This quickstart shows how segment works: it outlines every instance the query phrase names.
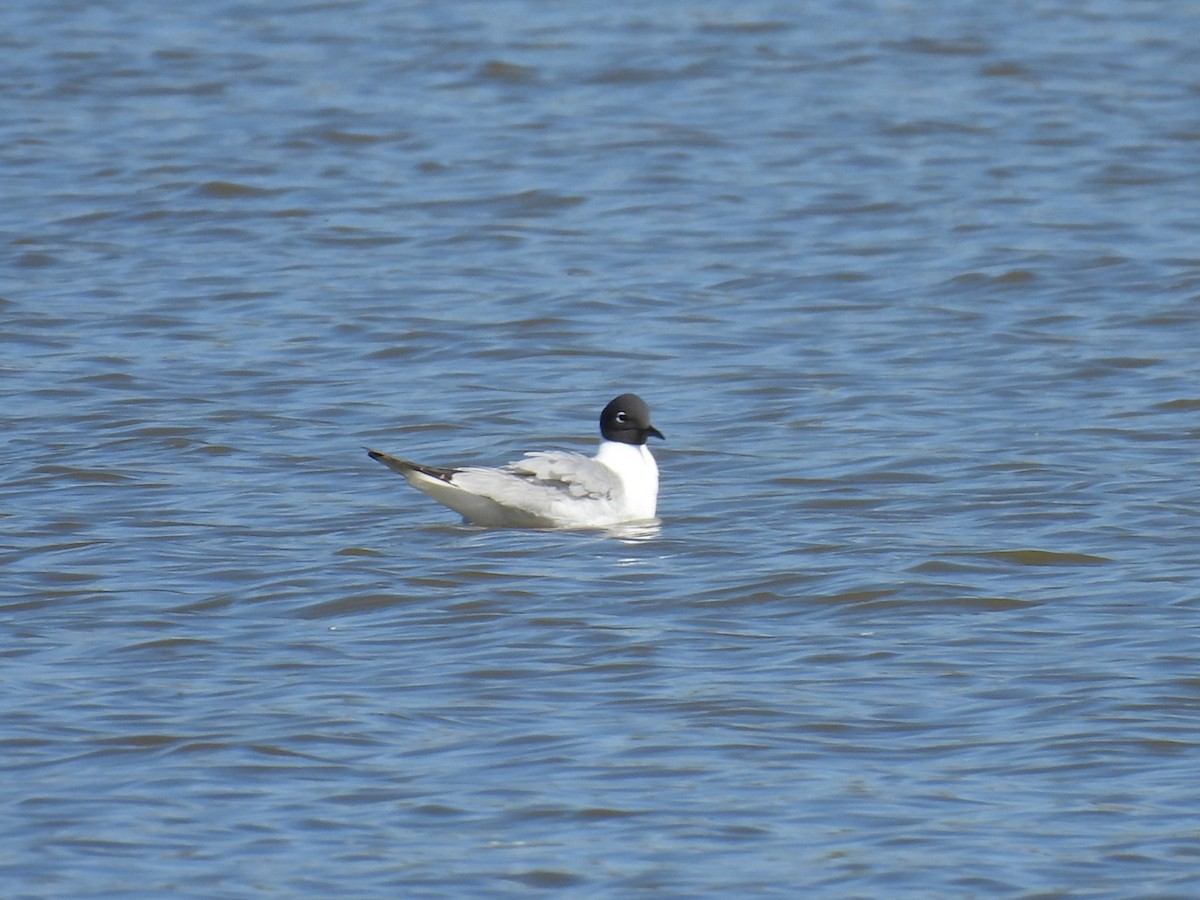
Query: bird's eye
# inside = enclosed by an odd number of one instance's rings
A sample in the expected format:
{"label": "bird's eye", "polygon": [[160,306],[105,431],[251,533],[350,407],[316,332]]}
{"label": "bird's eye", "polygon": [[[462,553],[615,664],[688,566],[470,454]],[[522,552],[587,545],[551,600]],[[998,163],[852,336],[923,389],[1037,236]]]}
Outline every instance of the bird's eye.
{"label": "bird's eye", "polygon": [[615,420],[619,423],[624,424],[627,420],[627,414],[623,411],[616,413]]}

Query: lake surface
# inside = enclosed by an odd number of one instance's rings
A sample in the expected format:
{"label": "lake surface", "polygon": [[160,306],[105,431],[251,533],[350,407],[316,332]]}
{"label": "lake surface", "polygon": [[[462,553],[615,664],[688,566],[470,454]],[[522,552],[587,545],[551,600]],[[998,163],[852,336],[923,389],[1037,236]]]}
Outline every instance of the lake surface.
{"label": "lake surface", "polygon": [[[0,398],[0,654],[0,885],[10,898],[411,897],[1193,897],[1200,893],[1200,70],[1195,3],[1157,2],[536,3],[532,2],[49,3],[0,6]],[[646,397],[662,432],[660,526],[627,534],[472,529],[365,456],[364,445],[437,464],[499,464],[535,448],[591,449],[600,407],[627,389]]]}

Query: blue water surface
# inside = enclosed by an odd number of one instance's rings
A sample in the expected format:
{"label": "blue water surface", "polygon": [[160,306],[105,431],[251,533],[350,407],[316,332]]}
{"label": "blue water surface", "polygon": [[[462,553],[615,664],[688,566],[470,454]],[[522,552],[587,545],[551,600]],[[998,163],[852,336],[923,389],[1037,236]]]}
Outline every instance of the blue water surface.
{"label": "blue water surface", "polygon": [[[1200,888],[1197,818],[1200,508],[1195,487],[1200,385],[1200,111],[1191,3],[681,3],[392,2],[155,4],[55,2],[0,7],[2,493],[0,545],[0,880],[5,898],[625,896],[698,897],[1193,897]],[[645,396],[662,431],[660,525],[628,533],[483,530],[468,526],[365,456],[365,445],[436,464],[500,464],[534,448],[591,449],[601,406],[627,389]]]}

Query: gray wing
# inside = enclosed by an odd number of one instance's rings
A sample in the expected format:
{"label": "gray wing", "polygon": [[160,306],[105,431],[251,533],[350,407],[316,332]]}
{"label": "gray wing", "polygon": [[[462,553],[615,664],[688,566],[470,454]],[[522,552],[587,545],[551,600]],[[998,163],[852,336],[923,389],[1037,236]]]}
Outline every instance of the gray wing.
{"label": "gray wing", "polygon": [[613,470],[591,458],[576,453],[552,451],[529,453],[522,459],[497,469],[467,467],[455,472],[451,483],[466,490],[489,498],[503,505],[557,518],[575,518],[569,509],[578,509],[580,514],[587,514],[579,507],[592,505],[603,506],[620,502],[623,488]]}
{"label": "gray wing", "polygon": [[484,525],[527,527],[592,527],[614,523],[626,518],[623,484],[613,471],[595,459],[568,452],[536,452],[498,469],[477,467],[443,468],[426,466],[374,451],[368,451],[371,457],[403,475],[412,485],[460,514],[467,520]]}
{"label": "gray wing", "polygon": [[522,460],[508,464],[505,469],[533,483],[564,492],[571,497],[601,500],[617,500],[623,487],[614,472],[596,459],[569,452],[544,451],[526,454]]}

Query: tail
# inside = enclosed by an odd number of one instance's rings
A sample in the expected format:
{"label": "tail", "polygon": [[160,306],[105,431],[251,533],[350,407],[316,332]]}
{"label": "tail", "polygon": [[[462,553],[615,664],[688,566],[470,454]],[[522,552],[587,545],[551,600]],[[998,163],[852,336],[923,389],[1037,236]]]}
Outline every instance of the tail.
{"label": "tail", "polygon": [[416,473],[449,483],[452,477],[457,473],[458,469],[434,467],[413,462],[381,452],[366,448],[368,456],[407,478]]}

